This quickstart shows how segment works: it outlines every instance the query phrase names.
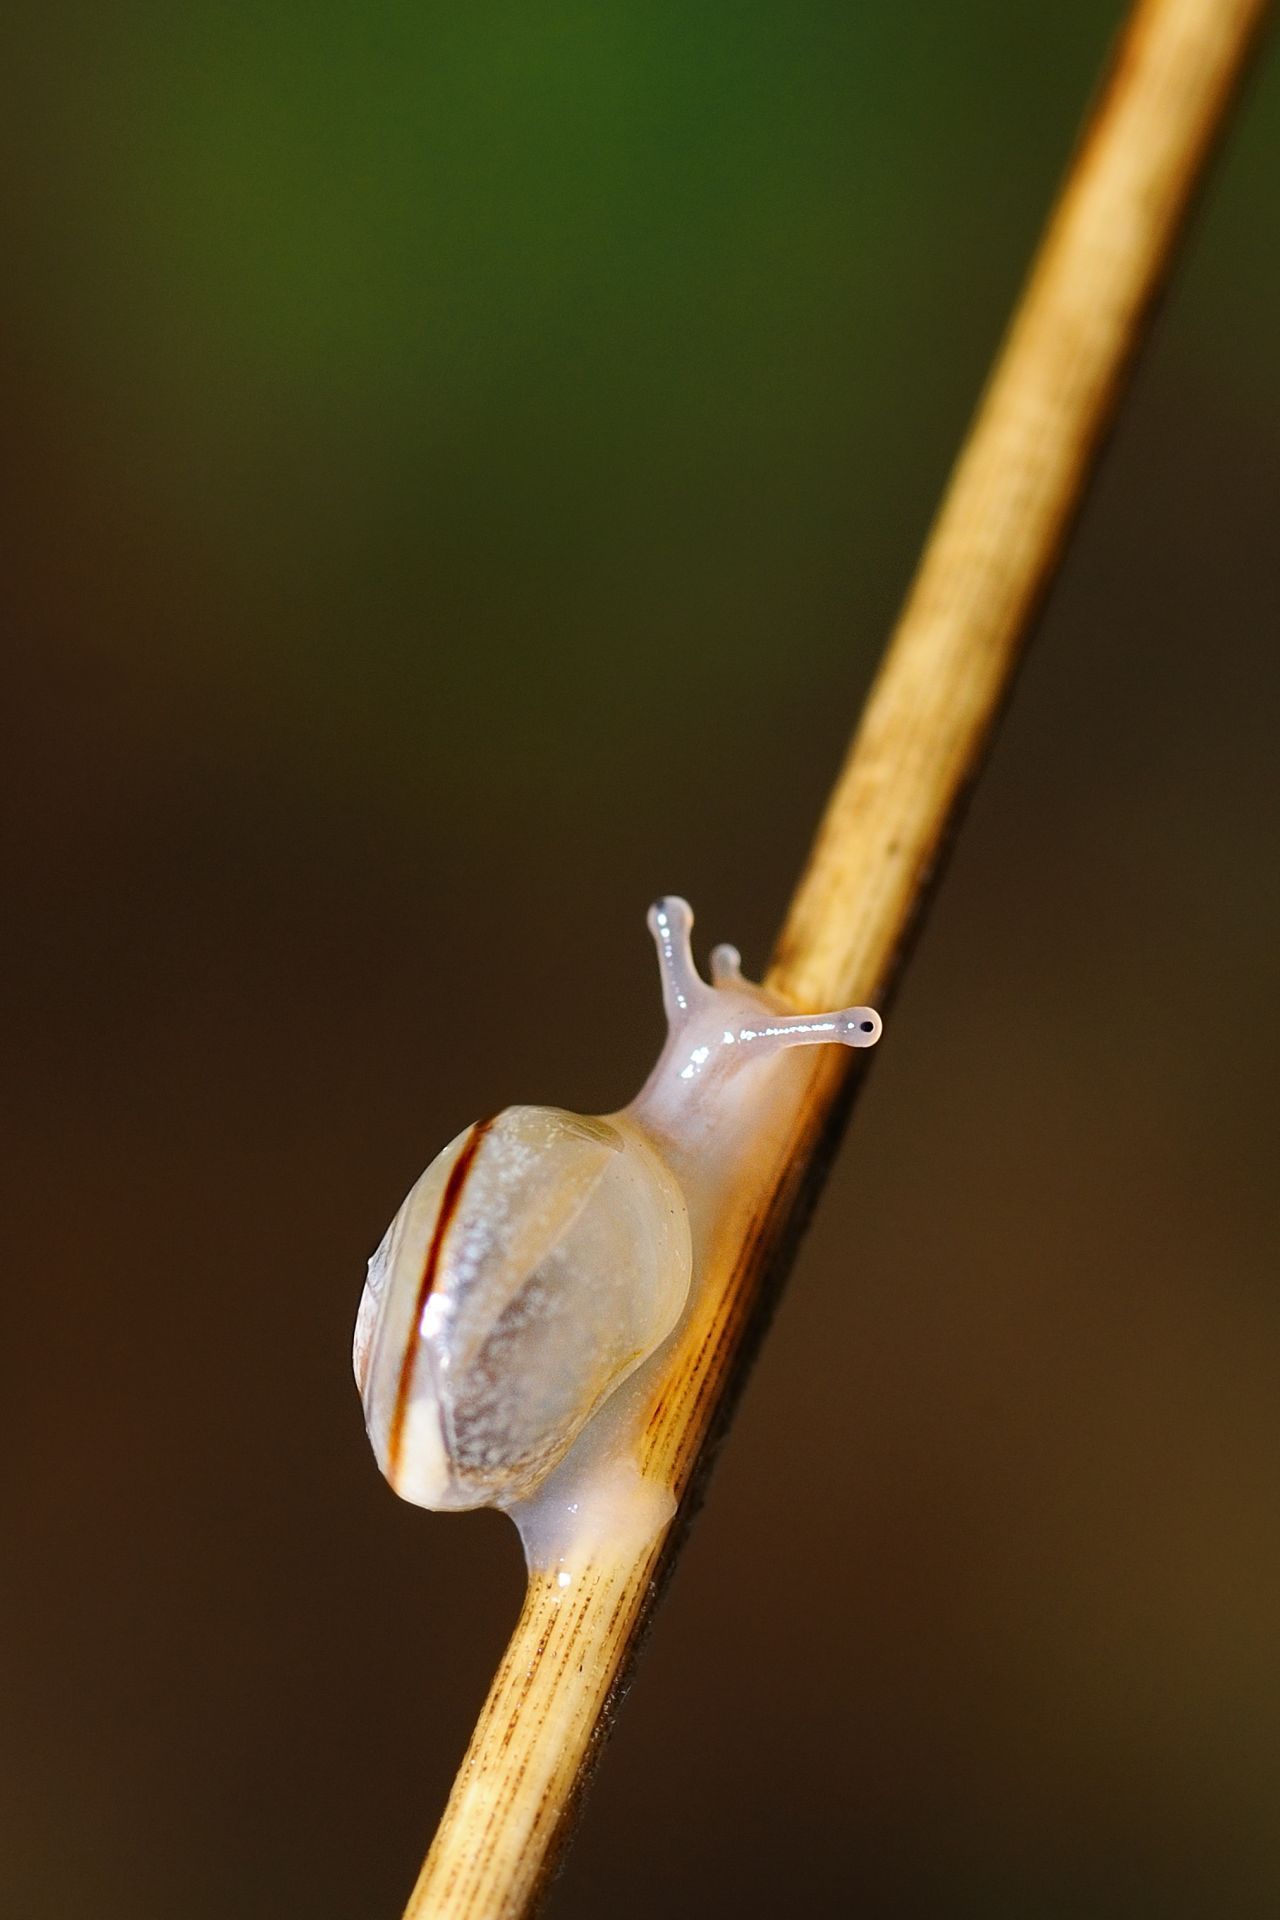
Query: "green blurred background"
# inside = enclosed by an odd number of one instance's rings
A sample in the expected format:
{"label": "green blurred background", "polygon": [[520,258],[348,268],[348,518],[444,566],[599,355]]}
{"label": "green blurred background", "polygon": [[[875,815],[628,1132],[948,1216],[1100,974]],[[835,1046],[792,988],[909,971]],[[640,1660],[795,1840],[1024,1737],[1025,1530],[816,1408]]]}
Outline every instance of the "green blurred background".
{"label": "green blurred background", "polygon": [[[0,1768],[0,1911],[19,1920],[348,1920],[397,1915],[520,1599],[519,1545],[499,1516],[427,1517],[395,1503],[367,1455],[347,1355],[364,1260],[418,1168],[467,1120],[517,1098],[608,1110],[639,1084],[661,1030],[643,907],[671,887],[758,970],[1122,9],[1103,0],[581,5],[46,5],[12,8],[0,33],[0,217],[5,255],[7,718],[9,1461]],[[779,1318],[624,1713],[552,1910],[561,1915],[1239,1916],[1280,1912],[1280,1308],[1275,1281],[1277,559],[1280,79],[1273,62],[1250,88]]]}

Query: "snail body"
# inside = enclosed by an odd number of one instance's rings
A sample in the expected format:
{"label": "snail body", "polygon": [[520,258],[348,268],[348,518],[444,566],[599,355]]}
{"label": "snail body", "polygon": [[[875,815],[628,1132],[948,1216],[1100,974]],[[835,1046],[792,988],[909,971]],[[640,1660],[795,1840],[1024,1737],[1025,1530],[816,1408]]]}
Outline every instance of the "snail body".
{"label": "snail body", "polygon": [[688,903],[671,896],[652,907],[648,919],[659,953],[668,1035],[657,1064],[638,1096],[617,1114],[591,1119],[550,1107],[514,1106],[469,1128],[443,1149],[414,1185],[371,1260],[356,1325],[353,1359],[370,1439],[381,1469],[399,1494],[430,1509],[502,1506],[518,1519],[531,1560],[559,1554],[565,1525],[615,1525],[622,1507],[644,1533],[661,1525],[673,1507],[667,1490],[641,1486],[629,1416],[639,1378],[687,1312],[719,1194],[768,1131],[789,1050],[808,1044],[873,1045],[882,1030],[878,1014],[864,1006],[797,1019],[742,975],[736,949],[717,947],[706,984],[692,962]]}

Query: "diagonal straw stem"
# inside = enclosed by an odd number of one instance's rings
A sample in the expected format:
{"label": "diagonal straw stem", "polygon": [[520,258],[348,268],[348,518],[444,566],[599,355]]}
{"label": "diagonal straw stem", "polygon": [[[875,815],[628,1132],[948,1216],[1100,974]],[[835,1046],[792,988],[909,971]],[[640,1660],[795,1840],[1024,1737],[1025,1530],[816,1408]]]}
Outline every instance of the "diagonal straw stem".
{"label": "diagonal straw stem", "polygon": [[[1265,0],[1139,0],[1074,160],[938,517],[783,929],[767,986],[797,1007],[870,1001],[883,1007],[965,793],[976,775],[1028,631],[1055,568],[1185,217],[1266,16]],[[722,1237],[700,1299],[658,1386],[644,1444],[646,1474],[667,1479],[682,1505],[667,1535],[638,1555],[618,1554],[590,1565],[567,1596],[535,1575],[407,1911],[407,1920],[512,1920],[532,1912],[559,1855],[689,1509],[691,1490],[727,1417],[766,1300],[847,1111],[855,1055],[816,1047],[803,1106]]]}

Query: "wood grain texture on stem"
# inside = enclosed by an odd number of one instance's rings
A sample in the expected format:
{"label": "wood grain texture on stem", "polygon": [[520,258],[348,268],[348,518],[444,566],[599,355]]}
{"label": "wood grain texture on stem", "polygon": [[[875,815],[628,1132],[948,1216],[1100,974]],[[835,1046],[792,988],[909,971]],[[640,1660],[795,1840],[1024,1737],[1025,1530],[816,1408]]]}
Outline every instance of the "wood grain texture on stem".
{"label": "wood grain texture on stem", "polygon": [[[1263,0],[1144,0],[1135,9],[1075,158],[963,450],[788,915],[767,983],[800,1008],[885,999],[964,795],[977,772],[1032,620],[1059,555],[1186,213],[1267,10]],[[536,1574],[407,1910],[409,1920],[494,1920],[530,1913],[546,1884],[656,1594],[682,1516],[665,1537],[637,1557],[619,1556],[590,1563],[567,1591]],[[850,1066],[841,1049],[815,1049],[801,1111],[757,1188],[736,1198],[713,1245],[699,1301],[654,1389],[642,1446],[644,1472],[668,1480],[687,1518],[691,1485],[729,1403],[764,1290],[811,1183],[818,1147],[847,1106]]]}

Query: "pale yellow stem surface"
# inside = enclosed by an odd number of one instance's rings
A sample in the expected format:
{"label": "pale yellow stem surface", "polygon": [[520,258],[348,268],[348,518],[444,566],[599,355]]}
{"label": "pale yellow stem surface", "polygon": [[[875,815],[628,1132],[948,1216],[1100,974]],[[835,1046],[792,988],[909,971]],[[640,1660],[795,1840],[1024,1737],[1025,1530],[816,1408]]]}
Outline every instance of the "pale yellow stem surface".
{"label": "pale yellow stem surface", "polygon": [[[768,985],[801,1008],[884,1001],[959,803],[976,772],[1043,591],[1054,568],[1187,209],[1266,13],[1265,0],[1143,0],[1136,8],[1068,177],[950,485],[780,937]],[[557,1854],[648,1612],[678,1524],[646,1552],[591,1564],[567,1591],[536,1575],[464,1760],[439,1831],[406,1910],[407,1920],[492,1920],[531,1912]],[[645,1474],[666,1479],[682,1502],[737,1376],[746,1331],[848,1084],[848,1055],[815,1048],[806,1103],[789,1140],[721,1228],[698,1305],[655,1389],[642,1451]]]}

